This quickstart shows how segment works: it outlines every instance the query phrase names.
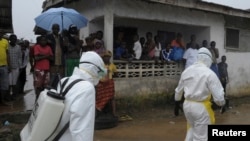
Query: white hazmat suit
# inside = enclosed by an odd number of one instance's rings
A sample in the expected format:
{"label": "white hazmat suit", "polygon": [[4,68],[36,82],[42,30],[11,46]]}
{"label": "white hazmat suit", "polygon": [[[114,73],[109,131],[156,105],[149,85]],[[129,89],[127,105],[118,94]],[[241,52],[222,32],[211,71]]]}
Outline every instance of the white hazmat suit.
{"label": "white hazmat suit", "polygon": [[214,113],[211,107],[211,101],[210,99],[212,95],[214,101],[217,105],[222,106],[225,104],[224,91],[222,86],[218,78],[214,72],[209,68],[212,62],[212,56],[209,50],[205,48],[200,48],[198,52],[197,58],[197,62],[192,65],[183,71],[177,87],[175,90],[175,100],[180,102],[184,90],[185,100],[183,104],[183,109],[185,116],[187,120],[187,132],[186,136],[185,141],[207,141],[207,130],[209,124],[214,124],[215,120]]}
{"label": "white hazmat suit", "polygon": [[[72,75],[68,81],[64,88],[66,88],[70,83],[79,78],[84,80],[77,83],[69,90],[65,97],[65,108],[62,117],[61,121],[55,135],[61,130],[68,121],[70,121],[69,127],[61,137],[58,141],[93,141],[94,128],[95,114],[95,85],[97,85],[102,76],[106,74],[106,71],[104,63],[101,57],[95,52],[89,51],[90,52],[83,53],[80,60],[79,68],[75,67]],[[61,81],[61,83],[66,80],[64,77]],[[58,85],[58,93],[60,90],[60,85]]]}

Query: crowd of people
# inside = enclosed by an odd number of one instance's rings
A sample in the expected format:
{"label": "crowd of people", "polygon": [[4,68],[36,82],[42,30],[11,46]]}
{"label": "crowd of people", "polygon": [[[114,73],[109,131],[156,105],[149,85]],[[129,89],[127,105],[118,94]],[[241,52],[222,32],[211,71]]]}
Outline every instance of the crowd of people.
{"label": "crowd of people", "polygon": [[[111,57],[116,60],[155,60],[156,64],[160,61],[165,62],[182,62],[185,66],[178,86],[176,90],[175,100],[179,101],[184,93],[185,100],[184,111],[192,130],[188,130],[187,138],[206,138],[206,135],[202,133],[196,133],[196,130],[206,131],[204,125],[213,123],[212,117],[202,115],[197,117],[207,119],[200,122],[203,126],[196,127],[196,123],[191,116],[197,113],[192,113],[193,106],[202,108],[202,105],[197,105],[192,101],[202,101],[205,105],[209,99],[208,91],[211,91],[215,101],[220,106],[224,105],[224,95],[228,81],[228,76],[226,58],[225,54],[221,58],[221,63],[216,63],[219,57],[219,53],[215,41],[211,41],[209,45],[207,40],[203,41],[201,47],[196,41],[195,35],[191,35],[190,41],[185,45],[181,33],[177,33],[176,38],[164,46],[161,45],[158,34],[154,38],[151,32],[146,32],[146,39],[136,34],[133,35],[133,42],[131,50],[127,49],[127,44],[123,40],[124,36],[122,32],[118,34],[117,40],[114,43],[113,53],[104,46],[103,35],[103,31],[98,31],[89,35],[84,41],[79,38],[79,29],[74,25],[70,25],[68,29],[61,32],[59,24],[54,24],[50,32],[46,34],[38,36],[35,44],[31,46],[28,40],[19,40],[15,34],[11,34],[8,39],[3,38],[4,32],[0,30],[0,81],[1,105],[7,106],[11,104],[7,103],[14,100],[20,95],[25,93],[24,88],[26,80],[26,68],[29,62],[31,67],[30,71],[33,75],[34,87],[37,101],[39,94],[48,86],[58,89],[58,82],[64,77],[69,77],[76,76],[80,77],[82,72],[87,76],[90,82],[94,84],[96,95],[95,108],[90,111],[86,109],[86,113],[91,112],[91,118],[94,114],[97,117],[110,111],[116,117],[116,110],[114,98],[115,93],[113,77],[117,75],[117,69],[114,63],[111,62]],[[195,90],[196,85],[200,85],[200,91]],[[197,92],[199,92],[196,97],[193,95]],[[205,85],[208,80],[210,85]],[[207,113],[206,108],[202,112]],[[92,58],[97,54],[99,57]],[[93,119],[92,122],[91,128],[93,128]],[[90,131],[92,136],[94,131]],[[206,67],[210,67],[209,71]],[[79,125],[85,122],[84,120]],[[204,80],[205,77],[209,79]],[[222,83],[217,85],[218,82]],[[96,74],[91,73],[96,72]]]}
{"label": "crowd of people", "polygon": [[[104,46],[103,35],[103,31],[96,31],[95,33],[91,33],[84,41],[79,38],[79,29],[73,24],[69,26],[67,30],[65,29],[61,31],[59,24],[55,23],[52,27],[51,30],[44,34],[37,36],[35,45],[31,45],[29,41],[24,39],[20,39],[14,34],[4,38],[5,33],[1,30],[0,51],[1,55],[0,60],[0,66],[1,74],[0,72],[1,81],[0,85],[1,93],[1,104],[6,105],[10,105],[9,103],[14,100],[19,96],[25,93],[24,88],[26,81],[26,68],[29,63],[31,67],[29,71],[33,74],[34,88],[37,100],[42,90],[46,87],[49,86],[55,89],[60,78],[67,77],[71,76],[74,68],[79,66],[79,61],[82,54],[88,51],[93,51],[105,59],[108,53],[111,58],[112,54],[111,51],[106,50]],[[115,66],[113,63],[113,69]]]}
{"label": "crowd of people", "polygon": [[11,34],[7,40],[4,36],[5,34],[1,29],[0,32],[0,79],[0,90],[1,100],[0,102],[2,106],[10,106],[9,102],[14,100],[20,95],[24,94],[24,88],[26,81],[26,68],[29,61],[29,44],[30,44],[28,40],[24,40],[18,41],[17,37],[15,34]]}
{"label": "crowd of people", "polygon": [[160,41],[159,35],[153,36],[152,32],[147,32],[145,36],[147,37],[145,39],[142,35],[141,38],[137,33],[133,35],[132,42],[134,43],[129,43],[124,40],[128,37],[125,37],[124,32],[119,31],[115,39],[113,48],[114,56],[113,55],[114,60],[129,60],[127,61],[136,60],[153,60],[157,63],[160,62],[175,63],[179,63],[183,64],[185,69],[197,61],[198,48],[204,47],[208,49],[211,53],[213,62],[210,68],[214,71],[223,84],[223,85],[226,90],[226,85],[228,81],[227,64],[225,66],[226,61],[226,57],[224,54],[223,61],[223,65],[218,66],[219,52],[218,48],[216,48],[216,42],[211,40],[210,44],[207,40],[203,40],[202,44],[197,43],[195,34],[190,35],[190,41],[185,44],[182,33],[176,33],[176,37],[172,40],[170,42],[166,42],[165,46],[162,45]]}
{"label": "crowd of people", "polygon": [[[48,33],[37,36],[35,45],[31,45],[29,41],[24,39],[20,39],[14,34],[12,34],[8,37],[4,37],[5,33],[1,30],[0,35],[0,82],[1,106],[11,106],[11,102],[14,101],[25,93],[24,87],[27,80],[26,75],[27,66],[30,62],[30,71],[33,75],[33,82],[36,98],[35,102],[38,100],[41,93],[45,88],[50,88],[59,89],[59,82],[64,80],[64,78],[69,77],[70,79],[77,78],[83,79],[89,82],[84,82],[77,84],[77,90],[79,90],[79,96],[73,100],[69,97],[65,102],[68,110],[73,110],[77,107],[79,107],[78,111],[82,111],[82,116],[72,113],[69,117],[80,120],[74,120],[70,121],[70,129],[77,128],[86,131],[87,128],[89,132],[84,132],[79,130],[78,135],[74,137],[65,133],[66,138],[70,140],[75,140],[75,138],[84,138],[92,140],[93,137],[94,119],[105,114],[111,114],[118,122],[118,118],[116,114],[114,98],[115,90],[114,81],[112,77],[117,73],[116,65],[111,62],[112,52],[108,50],[104,47],[103,36],[103,31],[98,31],[89,35],[84,41],[79,38],[79,29],[73,24],[66,30],[61,30],[59,25],[55,23]],[[87,104],[88,102],[91,107],[84,109],[84,104]],[[79,99],[82,103],[76,103]],[[74,95],[78,94],[73,90]],[[68,114],[64,118],[68,119]],[[77,126],[71,124],[75,122]],[[72,93],[71,89],[68,93]],[[90,124],[89,119],[92,119]],[[65,124],[62,121],[61,124]],[[89,124],[85,124],[86,121]],[[68,104],[70,102],[73,104]]]}
{"label": "crowd of people", "polygon": [[[2,57],[1,68],[7,67],[8,71],[0,75],[6,79],[1,79],[2,83],[6,82],[8,79],[8,87],[1,84],[1,101],[10,101],[14,100],[18,93],[24,93],[24,87],[26,79],[26,68],[29,61],[31,67],[30,72],[34,73],[34,85],[36,96],[37,98],[41,91],[48,85],[49,85],[55,88],[59,79],[58,74],[61,78],[72,74],[74,67],[78,66],[80,57],[85,51],[94,51],[103,57],[107,50],[104,46],[103,35],[102,30],[91,34],[82,41],[79,37],[79,29],[73,24],[69,26],[67,30],[65,29],[61,31],[59,24],[54,24],[51,29],[51,31],[46,34],[37,37],[35,45],[31,46],[28,40],[18,40],[15,34],[9,36],[8,40],[1,38],[2,46],[7,46],[1,48],[1,59]],[[137,34],[134,34],[132,39],[133,43],[131,49],[129,49],[127,44],[124,40],[124,32],[119,32],[115,38],[114,43],[113,53],[112,55],[114,60],[155,60],[156,64],[160,61],[165,62],[174,62],[183,63],[185,69],[197,61],[198,48],[205,47],[211,51],[213,61],[211,67],[211,68],[219,78],[225,89],[228,81],[228,77],[226,60],[226,56],[223,56],[223,59],[218,68],[217,60],[219,56],[219,52],[216,46],[216,41],[211,41],[209,45],[207,40],[204,40],[200,46],[196,41],[196,37],[193,33],[190,38],[190,40],[186,45],[180,32],[176,34],[176,38],[162,46],[158,35],[153,36],[152,32],[146,32],[146,38],[141,37]],[[177,49],[182,50],[178,53]]]}
{"label": "crowd of people", "polygon": [[175,97],[176,105],[174,109],[175,115],[178,116],[178,110],[181,108],[180,103],[182,100],[183,104],[182,109],[188,122],[187,125],[186,141],[197,140],[207,140],[208,125],[216,123],[212,107],[211,102],[221,107],[221,113],[223,113],[228,106],[226,94],[226,86],[229,80],[227,68],[228,68],[228,64],[226,62],[226,57],[224,54],[221,58],[221,62],[219,64],[217,61],[219,57],[219,51],[216,47],[216,42],[211,40],[210,44],[207,40],[203,40],[201,46],[197,43],[195,34],[191,35],[190,40],[186,45],[184,41],[181,33],[177,33],[175,38],[164,47],[160,43],[158,34],[153,38],[152,32],[146,32],[146,39],[143,37],[139,37],[136,33],[133,37],[133,43],[132,50],[129,51],[129,48],[126,48],[126,43],[122,42],[123,37],[123,33],[119,33],[116,41],[114,47],[115,59],[124,60],[155,60],[155,63],[161,62],[172,62],[184,64],[184,69],[181,75],[178,85],[175,90]]}

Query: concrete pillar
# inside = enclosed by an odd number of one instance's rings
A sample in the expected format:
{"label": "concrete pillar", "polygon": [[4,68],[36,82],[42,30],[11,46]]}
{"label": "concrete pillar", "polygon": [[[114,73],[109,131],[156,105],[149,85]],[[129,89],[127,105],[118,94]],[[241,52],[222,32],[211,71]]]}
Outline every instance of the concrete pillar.
{"label": "concrete pillar", "polygon": [[104,5],[104,45],[106,48],[107,49],[111,51],[113,55],[113,37],[114,21],[113,4],[113,0],[105,0]]}

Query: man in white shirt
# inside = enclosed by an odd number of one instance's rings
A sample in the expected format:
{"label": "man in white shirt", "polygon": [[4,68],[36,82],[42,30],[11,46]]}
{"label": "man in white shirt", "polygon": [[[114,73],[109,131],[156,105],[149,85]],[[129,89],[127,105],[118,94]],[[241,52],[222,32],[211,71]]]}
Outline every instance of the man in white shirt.
{"label": "man in white shirt", "polygon": [[196,44],[195,42],[191,42],[190,46],[189,47],[185,52],[183,56],[184,63],[185,65],[185,69],[196,62],[197,60],[198,48],[197,50]]}
{"label": "man in white shirt", "polygon": [[22,53],[22,57],[20,69],[19,68],[20,73],[18,79],[19,94],[24,94],[24,88],[26,81],[26,68],[29,61],[29,45],[30,47],[29,43],[30,44],[28,40],[24,40],[24,41],[20,43]]}
{"label": "man in white shirt", "polygon": [[137,34],[136,33],[133,37],[134,43],[133,52],[134,50],[134,55],[135,55],[134,59],[139,60],[140,60],[142,52],[142,48],[140,43],[139,40],[139,35]]}

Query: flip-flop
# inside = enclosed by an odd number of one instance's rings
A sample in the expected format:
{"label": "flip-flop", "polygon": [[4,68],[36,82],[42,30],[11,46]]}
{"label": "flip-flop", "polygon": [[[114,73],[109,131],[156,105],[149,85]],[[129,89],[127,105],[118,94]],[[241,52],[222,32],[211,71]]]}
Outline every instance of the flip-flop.
{"label": "flip-flop", "polygon": [[119,121],[128,121],[133,120],[133,118],[127,115],[124,115],[119,117]]}

